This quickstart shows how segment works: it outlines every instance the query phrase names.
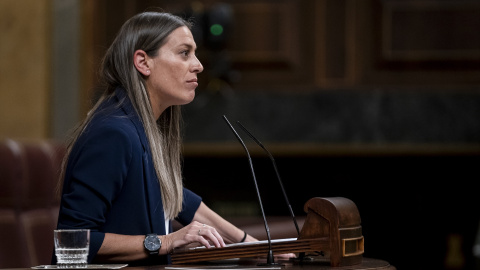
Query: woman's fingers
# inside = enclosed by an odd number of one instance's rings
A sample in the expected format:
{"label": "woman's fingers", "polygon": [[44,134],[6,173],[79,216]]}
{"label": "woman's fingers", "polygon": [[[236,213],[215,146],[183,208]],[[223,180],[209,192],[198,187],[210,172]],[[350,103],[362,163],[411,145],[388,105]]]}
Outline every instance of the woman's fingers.
{"label": "woman's fingers", "polygon": [[178,247],[187,245],[193,243],[198,243],[208,248],[213,247],[224,247],[225,244],[223,239],[216,229],[210,226],[195,221],[190,224],[174,233],[167,235],[170,245],[169,244],[170,250]]}
{"label": "woman's fingers", "polygon": [[[220,235],[216,230],[216,229],[212,227],[205,224],[200,224],[193,227],[192,225],[192,228],[196,228],[194,230],[198,228],[198,232],[197,233],[200,238],[198,240],[208,248],[210,248],[210,242],[213,246],[218,247],[224,247],[225,245],[223,239]],[[204,239],[207,243],[206,245],[204,241]]]}

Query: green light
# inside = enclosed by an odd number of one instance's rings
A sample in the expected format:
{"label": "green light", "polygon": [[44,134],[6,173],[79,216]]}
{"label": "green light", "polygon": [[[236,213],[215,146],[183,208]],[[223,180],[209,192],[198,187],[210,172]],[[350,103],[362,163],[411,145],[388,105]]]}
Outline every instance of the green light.
{"label": "green light", "polygon": [[210,31],[213,35],[218,36],[222,34],[223,32],[223,27],[219,24],[214,24],[210,27]]}

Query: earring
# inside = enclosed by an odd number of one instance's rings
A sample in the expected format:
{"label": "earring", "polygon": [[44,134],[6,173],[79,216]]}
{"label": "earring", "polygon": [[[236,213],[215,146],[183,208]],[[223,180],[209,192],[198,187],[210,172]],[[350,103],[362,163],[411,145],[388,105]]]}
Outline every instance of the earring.
{"label": "earring", "polygon": [[148,73],[146,74],[150,74],[150,70],[145,71]]}

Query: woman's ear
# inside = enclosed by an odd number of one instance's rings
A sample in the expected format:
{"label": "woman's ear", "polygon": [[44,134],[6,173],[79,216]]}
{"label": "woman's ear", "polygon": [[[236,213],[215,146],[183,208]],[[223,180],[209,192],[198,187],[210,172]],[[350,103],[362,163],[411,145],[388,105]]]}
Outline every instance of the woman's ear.
{"label": "woman's ear", "polygon": [[133,61],[134,59],[134,64],[136,68],[139,72],[145,76],[149,76],[150,74],[150,68],[148,60],[149,58],[146,52],[142,50],[138,50],[134,52]]}

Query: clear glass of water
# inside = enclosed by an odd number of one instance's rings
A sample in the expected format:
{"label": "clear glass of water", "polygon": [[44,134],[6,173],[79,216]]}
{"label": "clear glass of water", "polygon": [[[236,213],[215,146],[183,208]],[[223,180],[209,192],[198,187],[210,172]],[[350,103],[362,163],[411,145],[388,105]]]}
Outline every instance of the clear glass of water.
{"label": "clear glass of water", "polygon": [[89,248],[90,236],[90,229],[62,229],[60,230],[54,230],[54,234],[55,252],[57,260],[57,268],[87,268],[87,260]]}

